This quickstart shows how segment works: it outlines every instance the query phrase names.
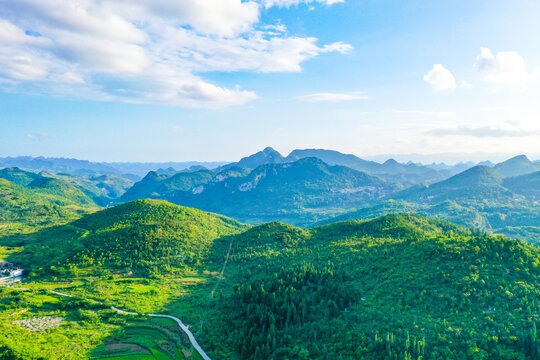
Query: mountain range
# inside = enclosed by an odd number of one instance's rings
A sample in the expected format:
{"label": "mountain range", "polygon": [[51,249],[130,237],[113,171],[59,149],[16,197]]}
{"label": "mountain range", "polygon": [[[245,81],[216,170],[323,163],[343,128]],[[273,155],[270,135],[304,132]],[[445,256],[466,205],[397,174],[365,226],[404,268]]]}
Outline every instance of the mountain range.
{"label": "mountain range", "polygon": [[[381,163],[364,160],[352,155],[321,149],[294,150],[286,158],[270,147],[236,162],[209,169],[197,164],[179,171],[172,167],[159,167],[134,183],[122,175],[97,173],[111,169],[94,166],[83,171],[84,176],[52,171],[36,173],[12,168],[1,170],[0,177],[15,183],[18,187],[28,187],[35,197],[41,197],[30,184],[39,177],[69,184],[86,196],[78,205],[85,207],[90,203],[99,206],[107,206],[139,199],[163,199],[181,205],[193,207],[226,215],[241,221],[255,224],[277,220],[301,226],[327,222],[334,218],[347,219],[370,217],[395,212],[410,212],[449,220],[464,225],[534,241],[540,236],[539,165],[520,155],[498,164],[475,165],[451,177],[452,169],[437,169],[412,163],[404,164],[391,160]],[[70,160],[62,166],[74,168],[89,163]]]}

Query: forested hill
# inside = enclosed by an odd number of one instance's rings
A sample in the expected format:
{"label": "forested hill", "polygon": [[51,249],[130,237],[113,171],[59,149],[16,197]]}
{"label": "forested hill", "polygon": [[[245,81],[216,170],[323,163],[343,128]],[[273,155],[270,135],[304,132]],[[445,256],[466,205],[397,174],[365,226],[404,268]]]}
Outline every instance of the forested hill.
{"label": "forested hill", "polygon": [[[104,206],[109,205],[133,185],[133,181],[113,175],[101,175],[91,176],[86,178],[62,173],[56,173],[56,174],[44,172],[37,173],[23,170],[18,168],[6,168],[0,170],[0,177],[21,186],[29,188],[48,183],[63,187],[64,189],[71,188],[76,188],[94,203],[100,206]],[[79,197],[79,201],[87,201]]]}
{"label": "forested hill", "polygon": [[540,212],[539,195],[540,172],[514,177],[504,178],[492,168],[485,166],[476,166],[441,182],[430,185],[418,185],[391,195],[388,200],[375,205],[364,208],[322,221],[318,224],[331,223],[337,221],[375,217],[390,213],[413,213],[431,217],[444,219],[459,224],[520,238],[533,243],[540,243]]}
{"label": "forested hill", "polygon": [[52,266],[59,269],[76,268],[89,268],[91,272],[96,269],[95,263],[100,263],[100,267],[112,269],[125,269],[146,274],[169,272],[204,260],[214,239],[242,231],[246,226],[222,216],[180,206],[157,200],[139,200],[103,210],[83,217],[67,225],[43,230],[31,235],[32,241],[26,248],[21,258],[14,259],[15,262],[27,264],[32,271],[44,271]]}
{"label": "forested hill", "polygon": [[[223,217],[158,201],[136,201],[86,216],[71,224],[41,232],[23,254],[11,257],[31,270],[33,279],[54,276],[62,283],[85,273],[93,275],[92,285],[100,275],[99,292],[105,299],[124,302],[130,287],[117,294],[118,280],[110,274],[159,274],[158,279],[192,273],[207,280],[181,288],[184,296],[169,305],[169,309],[181,309],[176,315],[189,318],[192,330],[212,359],[276,359],[365,359],[369,360],[502,359],[537,360],[540,349],[537,332],[540,301],[540,249],[518,240],[477,234],[461,226],[413,215],[390,215],[370,220],[359,220],[336,223],[307,230],[276,222],[249,228]],[[156,285],[149,294],[138,291],[130,296],[151,299],[167,289]],[[118,335],[114,344],[141,340]],[[120,334],[129,334],[137,329],[128,328]],[[212,277],[221,271],[223,276]]]}
{"label": "forested hill", "polygon": [[[53,178],[19,179],[14,178],[19,184],[12,182],[0,177],[0,236],[34,231],[40,228],[57,224],[62,224],[75,219],[88,212],[97,210],[97,205],[80,190],[68,183]],[[27,182],[31,181],[27,186],[19,185]]]}
{"label": "forested hill", "polygon": [[[221,310],[227,321],[232,321],[236,330],[228,336],[216,329],[208,329],[217,338],[229,340],[222,348],[233,348],[232,354],[220,358],[265,359],[329,359],[333,358],[354,359],[536,359],[540,351],[536,328],[539,320],[540,290],[540,250],[523,242],[506,238],[472,234],[470,230],[446,222],[409,215],[389,215],[372,220],[343,222],[306,230],[279,223],[264,224],[235,236],[226,275],[241,274],[228,283],[231,288],[223,288],[217,308]],[[223,244],[220,253],[224,253],[227,244]]]}
{"label": "forested hill", "polygon": [[214,178],[216,174],[209,170],[201,170],[193,172],[180,172],[167,175],[161,175],[154,171],[150,172],[140,181],[136,183],[120,197],[119,201],[123,202],[140,199],[151,198],[164,198],[171,195],[177,190],[184,191],[188,191],[197,186],[206,184]]}

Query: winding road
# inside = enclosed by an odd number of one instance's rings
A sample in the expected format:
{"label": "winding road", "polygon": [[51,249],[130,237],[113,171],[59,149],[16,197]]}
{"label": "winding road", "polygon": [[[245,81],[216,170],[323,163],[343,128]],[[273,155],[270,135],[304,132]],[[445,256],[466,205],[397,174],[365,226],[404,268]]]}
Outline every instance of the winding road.
{"label": "winding road", "polygon": [[[126,311],[113,306],[110,306],[112,310],[120,314],[131,315],[140,315],[159,318],[167,318],[172,320],[176,322],[179,326],[187,335],[193,347],[201,356],[205,360],[211,360],[211,359],[200,346],[196,340],[194,336],[187,326],[178,318],[170,315],[162,314],[145,314],[133,312]],[[47,291],[51,293],[59,296],[72,298],[75,296],[54,290],[48,289]],[[13,288],[16,289],[26,291],[31,291],[31,289],[25,288]],[[10,285],[9,283],[5,283],[1,285]],[[223,270],[222,273],[223,276]]]}
{"label": "winding road", "polygon": [[[204,351],[200,346],[196,340],[194,336],[187,326],[178,318],[170,315],[162,314],[140,314],[135,312],[131,312],[127,311],[111,306],[112,310],[120,314],[131,315],[140,315],[159,318],[167,318],[172,320],[176,322],[179,326],[187,335],[193,347],[201,356],[205,360],[212,360]],[[47,290],[50,292],[57,295],[67,297],[73,297],[73,295],[68,294],[60,292],[53,290]]]}

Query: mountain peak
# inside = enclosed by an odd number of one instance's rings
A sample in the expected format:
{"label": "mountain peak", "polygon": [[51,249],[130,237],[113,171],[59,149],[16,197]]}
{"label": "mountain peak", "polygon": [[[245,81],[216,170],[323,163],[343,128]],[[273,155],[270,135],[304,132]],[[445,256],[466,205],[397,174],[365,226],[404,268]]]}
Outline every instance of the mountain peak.
{"label": "mountain peak", "polygon": [[477,165],[454,176],[437,184],[442,184],[452,186],[468,186],[476,184],[500,184],[502,181],[501,175],[495,170],[488,166],[481,165]]}
{"label": "mountain peak", "polygon": [[262,152],[266,154],[278,154],[280,153],[273,148],[271,147],[267,147],[263,149]]}
{"label": "mountain peak", "polygon": [[399,164],[395,159],[391,158],[387,160],[382,164],[385,165],[397,165]]}
{"label": "mountain peak", "polygon": [[540,170],[540,166],[533,163],[527,158],[527,156],[522,154],[511,158],[503,162],[496,164],[493,168],[505,177],[509,177],[522,175]]}
{"label": "mountain peak", "polygon": [[255,168],[261,165],[270,164],[281,163],[285,161],[285,159],[279,152],[274,149],[270,147],[266,147],[266,148],[252,155],[243,158],[235,165],[245,168]]}

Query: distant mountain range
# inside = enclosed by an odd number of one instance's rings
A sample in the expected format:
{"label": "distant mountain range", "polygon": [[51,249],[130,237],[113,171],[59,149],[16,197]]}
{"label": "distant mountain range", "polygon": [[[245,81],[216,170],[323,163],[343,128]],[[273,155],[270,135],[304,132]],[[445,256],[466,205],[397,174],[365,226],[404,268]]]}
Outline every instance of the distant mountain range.
{"label": "distant mountain range", "polygon": [[364,160],[352,154],[344,154],[337,151],[320,149],[301,149],[293,150],[287,157],[283,157],[280,153],[268,146],[267,148],[250,156],[242,158],[239,162],[226,165],[226,167],[233,166],[237,166],[245,168],[255,168],[260,165],[287,163],[310,157],[317,158],[330,165],[338,165],[369,173],[390,181],[394,181],[409,184],[414,184],[426,181],[434,181],[441,180],[451,175],[451,172],[445,169],[441,170],[434,169],[426,166],[414,164],[401,164],[390,158],[382,164],[377,162]]}
{"label": "distant mountain range", "polygon": [[[243,221],[258,223],[278,219],[296,224],[310,222],[327,214],[349,208],[361,206],[377,200],[397,190],[400,186],[372,175],[343,166],[329,165],[319,159],[311,157],[292,162],[283,162],[260,165],[247,174],[235,171],[233,167],[217,174],[212,181],[203,183],[187,191],[181,189],[164,198],[169,201],[186,206],[190,206],[227,215]],[[192,176],[200,177],[199,173],[191,173]]]}
{"label": "distant mountain range", "polygon": [[115,174],[136,181],[143,177],[150,171],[155,171],[159,169],[164,169],[171,168],[175,171],[179,171],[187,169],[194,166],[203,166],[206,168],[214,168],[226,163],[224,162],[199,162],[195,161],[181,162],[152,163],[140,162],[119,162],[115,163],[99,162],[93,162],[85,160],[62,158],[32,157],[28,156],[20,156],[18,157],[6,157],[0,158],[0,168],[16,167],[27,170],[34,171],[62,172],[80,176],[93,176],[97,174]]}
{"label": "distant mountain range", "polygon": [[430,185],[418,185],[393,194],[389,198],[374,206],[368,207],[321,222],[321,224],[345,220],[364,218],[370,218],[390,213],[411,213],[448,220],[455,223],[477,228],[490,230],[510,236],[519,237],[540,244],[540,171],[515,177],[509,177],[505,178],[494,169],[486,166],[476,166],[446,180]]}
{"label": "distant mountain range", "polygon": [[[509,235],[530,239],[540,234],[540,189],[540,164],[531,161],[523,154],[497,164],[485,162],[481,165],[463,164],[452,168],[441,164],[428,166],[410,163],[405,164],[389,159],[382,164],[335,151],[320,149],[294,150],[286,157],[269,147],[235,163],[223,164],[211,170],[198,163],[134,164],[113,168],[113,163],[94,163],[72,159],[20,158],[8,158],[10,162],[21,162],[25,167],[53,168],[39,173],[13,168],[2,170],[0,177],[32,192],[38,178],[48,182],[72,186],[83,194],[87,200],[79,199],[79,207],[89,202],[102,206],[142,199],[164,199],[180,205],[193,207],[226,215],[242,221],[256,224],[267,221],[278,220],[301,226],[305,226],[337,216],[341,219],[372,217],[392,212],[409,212],[446,219],[464,225],[502,232]],[[141,180],[134,183],[122,172],[137,168],[141,170],[145,166],[156,169],[147,173]],[[453,174],[460,166],[465,170]],[[179,167],[190,165],[179,170],[169,164]],[[62,168],[68,172],[53,171]]]}

